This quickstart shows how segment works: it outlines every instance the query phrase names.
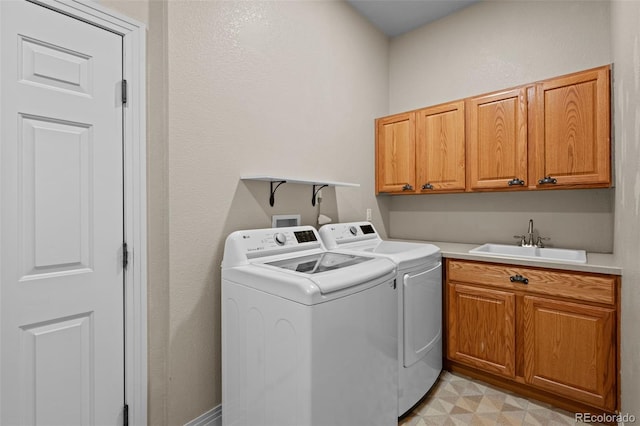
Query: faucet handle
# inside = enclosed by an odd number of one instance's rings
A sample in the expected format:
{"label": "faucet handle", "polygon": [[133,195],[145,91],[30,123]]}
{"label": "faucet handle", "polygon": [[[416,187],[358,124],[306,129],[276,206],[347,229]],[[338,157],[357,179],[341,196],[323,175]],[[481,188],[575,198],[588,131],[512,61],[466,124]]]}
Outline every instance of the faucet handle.
{"label": "faucet handle", "polygon": [[551,239],[548,237],[544,237],[538,236],[535,246],[539,248],[543,248],[545,247],[543,241],[547,241]]}
{"label": "faucet handle", "polygon": [[524,235],[515,235],[512,237],[520,240],[520,244],[521,246],[525,246],[526,244],[526,236]]}

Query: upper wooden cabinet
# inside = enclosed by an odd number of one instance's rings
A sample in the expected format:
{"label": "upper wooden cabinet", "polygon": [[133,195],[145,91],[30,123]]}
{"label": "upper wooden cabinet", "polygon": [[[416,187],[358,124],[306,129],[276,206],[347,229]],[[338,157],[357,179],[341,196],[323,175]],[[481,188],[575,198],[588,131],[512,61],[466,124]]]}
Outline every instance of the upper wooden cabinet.
{"label": "upper wooden cabinet", "polygon": [[535,98],[532,103],[532,110],[534,127],[532,131],[533,154],[534,174],[530,175],[531,183],[538,188],[547,188],[556,186],[601,187],[611,186],[610,167],[611,162],[610,129],[610,67],[606,66],[541,82],[536,85]]}
{"label": "upper wooden cabinet", "polygon": [[525,87],[472,98],[467,100],[467,169],[469,189],[474,190],[490,189],[523,188],[527,183],[527,104]]}
{"label": "upper wooden cabinet", "polygon": [[417,117],[416,124],[417,129],[416,164],[417,185],[416,190],[420,192],[452,192],[465,190],[465,138],[464,115],[464,101],[459,101],[423,109],[416,112]]}
{"label": "upper wooden cabinet", "polygon": [[414,191],[415,187],[415,113],[410,112],[382,118],[376,120],[376,192],[392,192]]}
{"label": "upper wooden cabinet", "polygon": [[382,118],[376,119],[376,193],[420,193],[477,191],[528,190],[562,188],[592,188],[611,186],[610,91],[610,66],[601,67],[467,99]]}
{"label": "upper wooden cabinet", "polygon": [[464,101],[459,101],[383,118],[376,120],[376,192],[395,193],[454,192],[465,191],[465,152]]}

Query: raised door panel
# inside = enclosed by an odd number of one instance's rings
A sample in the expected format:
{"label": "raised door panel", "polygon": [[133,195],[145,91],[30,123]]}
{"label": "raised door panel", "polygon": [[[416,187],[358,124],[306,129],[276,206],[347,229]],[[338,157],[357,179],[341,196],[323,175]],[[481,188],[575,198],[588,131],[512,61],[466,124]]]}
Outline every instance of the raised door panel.
{"label": "raised door panel", "polygon": [[527,112],[526,87],[478,97],[467,100],[467,148],[468,154],[467,169],[469,186],[470,190],[522,188],[526,186],[528,160],[527,155]]}
{"label": "raised door panel", "polygon": [[513,378],[515,374],[515,294],[507,292],[449,283],[448,288],[448,333],[448,354],[449,358],[486,371]]}
{"label": "raised door panel", "polygon": [[525,295],[523,308],[525,323],[524,327],[525,373],[526,382],[542,389],[611,411],[616,408],[616,314],[614,308],[605,308],[551,300]]}
{"label": "raised door panel", "polygon": [[417,190],[424,193],[444,191],[465,191],[465,146],[464,113],[464,101],[460,101],[423,109],[417,112],[416,125],[416,133],[417,143],[416,148]]}
{"label": "raised door panel", "polygon": [[413,192],[415,188],[415,113],[404,113],[382,118],[376,120],[376,186],[377,192]]}
{"label": "raised door panel", "polygon": [[535,168],[536,172],[534,184],[539,188],[550,188],[558,186],[586,185],[591,186],[609,186],[611,181],[610,171],[610,98],[609,67],[607,66],[539,83],[536,88],[535,113]]}

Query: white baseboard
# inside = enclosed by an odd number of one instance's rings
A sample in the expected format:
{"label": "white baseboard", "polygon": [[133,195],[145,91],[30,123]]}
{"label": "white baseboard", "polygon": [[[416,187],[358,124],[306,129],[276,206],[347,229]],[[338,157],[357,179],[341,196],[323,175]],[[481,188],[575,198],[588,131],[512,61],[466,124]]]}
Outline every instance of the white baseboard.
{"label": "white baseboard", "polygon": [[222,407],[223,406],[219,405],[204,413],[198,417],[185,424],[185,426],[222,426]]}

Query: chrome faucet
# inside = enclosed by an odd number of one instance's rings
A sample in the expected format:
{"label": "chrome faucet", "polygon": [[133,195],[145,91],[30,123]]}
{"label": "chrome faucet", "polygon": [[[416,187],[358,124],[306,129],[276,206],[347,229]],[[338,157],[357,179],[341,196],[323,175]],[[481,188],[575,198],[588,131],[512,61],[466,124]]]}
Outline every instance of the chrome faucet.
{"label": "chrome faucet", "polygon": [[544,247],[543,240],[549,240],[549,238],[544,238],[539,235],[534,243],[534,230],[533,221],[531,218],[529,221],[527,235],[517,235],[513,237],[520,240],[520,246],[525,247],[535,247],[542,248]]}
{"label": "chrome faucet", "polygon": [[528,231],[528,237],[527,246],[531,247],[532,246],[534,245],[533,238],[533,234],[534,230],[533,225],[533,220],[531,219],[529,220]]}

